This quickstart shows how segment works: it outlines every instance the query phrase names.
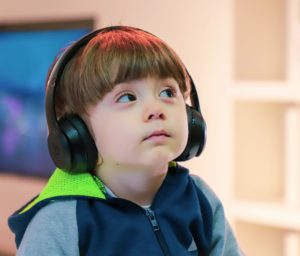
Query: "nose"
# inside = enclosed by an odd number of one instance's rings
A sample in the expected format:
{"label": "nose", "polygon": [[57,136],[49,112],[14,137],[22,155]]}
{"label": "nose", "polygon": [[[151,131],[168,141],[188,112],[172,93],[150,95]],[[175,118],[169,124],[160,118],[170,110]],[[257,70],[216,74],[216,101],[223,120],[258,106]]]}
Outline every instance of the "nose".
{"label": "nose", "polygon": [[164,114],[159,112],[155,112],[155,113],[150,114],[148,118],[148,120],[155,119],[165,119],[165,118]]}
{"label": "nose", "polygon": [[147,122],[153,120],[165,120],[166,118],[166,116],[162,108],[162,107],[157,104],[150,104],[152,105],[148,105],[145,109],[144,116],[144,121]]}

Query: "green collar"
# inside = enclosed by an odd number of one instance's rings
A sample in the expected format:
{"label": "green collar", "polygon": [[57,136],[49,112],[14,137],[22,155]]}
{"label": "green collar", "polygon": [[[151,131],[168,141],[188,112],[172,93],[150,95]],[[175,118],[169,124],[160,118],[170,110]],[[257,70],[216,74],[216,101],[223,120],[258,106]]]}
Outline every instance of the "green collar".
{"label": "green collar", "polygon": [[[48,181],[48,182],[40,194],[32,201],[25,206],[19,213],[23,213],[29,210],[38,203],[44,200],[56,197],[65,196],[83,196],[92,197],[100,199],[105,199],[105,188],[101,180],[96,176],[92,175],[89,173],[79,173],[73,174],[62,170],[57,168],[52,175]],[[169,163],[169,167],[173,167],[176,166],[176,162],[173,161]]]}
{"label": "green collar", "polygon": [[98,198],[105,199],[105,190],[103,185],[101,181],[98,177],[94,176],[89,173],[81,173],[73,174],[69,173],[57,168],[50,178],[47,184],[42,191],[34,200],[24,207],[20,213],[24,213],[30,209],[35,205],[41,201],[55,197],[64,196],[85,196]]}

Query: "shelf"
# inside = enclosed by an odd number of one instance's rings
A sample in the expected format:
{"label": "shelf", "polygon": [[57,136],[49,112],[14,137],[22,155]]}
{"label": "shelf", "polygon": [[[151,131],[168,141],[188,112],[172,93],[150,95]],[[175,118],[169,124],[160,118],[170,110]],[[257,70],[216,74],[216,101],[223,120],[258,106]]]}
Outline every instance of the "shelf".
{"label": "shelf", "polygon": [[229,183],[231,187],[230,214],[240,244],[247,255],[300,256],[300,135],[300,33],[300,0],[254,1],[234,0],[233,54],[231,60],[232,66],[231,78],[226,87],[226,95],[228,103],[230,125],[228,123],[230,140],[224,140],[232,151],[229,167]]}
{"label": "shelf", "polygon": [[230,89],[230,96],[235,100],[261,101],[265,101],[282,103],[293,104],[300,104],[300,84],[298,88],[289,86],[286,82],[275,82],[253,81],[248,81],[246,82],[239,82],[235,83]]}
{"label": "shelf", "polygon": [[281,203],[273,203],[255,202],[237,201],[234,205],[232,211],[233,217],[238,221],[249,222],[262,225],[275,227],[276,228],[281,228],[286,230],[300,232],[300,208],[288,208],[285,204]]}

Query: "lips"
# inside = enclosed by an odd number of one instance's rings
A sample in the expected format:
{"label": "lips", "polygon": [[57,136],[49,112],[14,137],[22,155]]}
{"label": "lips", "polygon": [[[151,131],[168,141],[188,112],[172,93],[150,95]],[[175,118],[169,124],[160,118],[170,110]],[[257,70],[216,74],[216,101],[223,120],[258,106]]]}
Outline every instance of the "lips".
{"label": "lips", "polygon": [[144,138],[144,140],[152,139],[153,138],[166,137],[170,137],[170,136],[166,131],[162,130],[157,130],[159,131],[155,131],[151,133],[151,134]]}

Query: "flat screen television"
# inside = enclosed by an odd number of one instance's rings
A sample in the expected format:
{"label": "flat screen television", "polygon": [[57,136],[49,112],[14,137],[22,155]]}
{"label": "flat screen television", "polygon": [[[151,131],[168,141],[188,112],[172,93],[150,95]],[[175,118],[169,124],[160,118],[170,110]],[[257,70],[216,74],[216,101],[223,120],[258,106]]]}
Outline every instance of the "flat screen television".
{"label": "flat screen television", "polygon": [[75,41],[93,29],[93,19],[81,19],[79,20],[68,20],[39,22],[11,23],[0,24],[0,172],[47,177],[52,173],[55,167],[49,155],[47,145],[47,133],[48,135],[45,113],[44,101],[45,95],[45,81],[48,69],[58,53],[72,42]]}

